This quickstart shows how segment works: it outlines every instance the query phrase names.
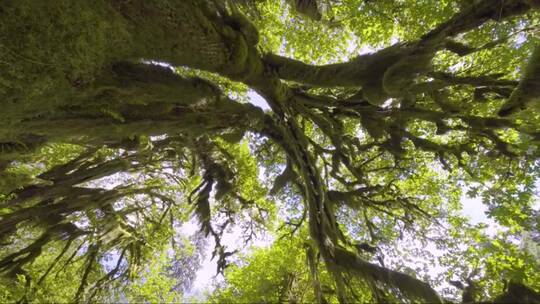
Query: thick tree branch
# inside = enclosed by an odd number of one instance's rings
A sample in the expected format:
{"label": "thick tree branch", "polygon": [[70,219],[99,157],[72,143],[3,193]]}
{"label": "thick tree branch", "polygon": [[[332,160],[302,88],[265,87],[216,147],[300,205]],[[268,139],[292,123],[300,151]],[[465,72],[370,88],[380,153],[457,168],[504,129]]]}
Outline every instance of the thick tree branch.
{"label": "thick tree branch", "polygon": [[351,270],[365,278],[377,281],[397,288],[411,299],[416,299],[424,301],[428,303],[442,303],[440,296],[427,284],[419,280],[408,275],[373,264],[367,262],[363,260],[356,255],[342,248],[339,247],[335,249],[335,263],[344,269]]}

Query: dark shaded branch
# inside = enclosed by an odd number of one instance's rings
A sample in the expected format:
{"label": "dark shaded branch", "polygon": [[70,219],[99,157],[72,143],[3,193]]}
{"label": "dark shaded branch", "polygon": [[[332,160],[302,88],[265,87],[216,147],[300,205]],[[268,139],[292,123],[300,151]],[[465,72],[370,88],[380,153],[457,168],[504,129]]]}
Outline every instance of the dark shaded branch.
{"label": "dark shaded branch", "polygon": [[323,87],[337,86],[364,87],[374,92],[364,92],[364,96],[372,102],[376,99],[383,101],[387,98],[383,92],[381,81],[385,77],[384,91],[392,94],[391,88],[398,85],[391,80],[390,74],[400,75],[399,80],[406,80],[407,76],[422,72],[429,63],[434,55],[436,50],[445,46],[446,38],[471,30],[490,20],[500,21],[505,18],[525,13],[531,9],[530,1],[522,0],[503,1],[494,6],[492,0],[485,0],[471,5],[422,37],[420,40],[405,44],[396,44],[375,53],[359,56],[348,62],[317,66],[308,64],[292,59],[272,54],[265,55],[264,61],[267,65],[279,78],[305,84]]}
{"label": "dark shaded branch", "polygon": [[518,86],[512,93],[510,97],[502,106],[498,113],[501,116],[506,116],[525,109],[533,102],[538,102],[540,99],[540,43],[535,48],[526,67]]}
{"label": "dark shaded branch", "polygon": [[490,20],[497,21],[510,17],[526,13],[533,8],[532,1],[524,0],[512,0],[502,1],[483,0],[477,1],[466,7],[447,21],[441,24],[433,30],[425,34],[421,39],[426,42],[440,41],[448,37],[451,37],[471,30],[480,26]]}
{"label": "dark shaded branch", "polygon": [[228,129],[250,128],[256,126],[264,114],[259,108],[252,105],[235,102],[223,94],[215,85],[198,78],[185,78],[172,72],[169,68],[155,65],[124,62],[117,62],[104,71],[93,87],[82,91],[68,106],[61,107],[52,115],[45,118],[33,118],[12,126],[13,133],[23,133],[30,129],[37,134],[45,136],[51,141],[92,143],[96,145],[115,144],[125,138],[140,134],[153,135],[172,134],[182,132],[196,134],[219,132]]}
{"label": "dark shaded branch", "polygon": [[335,263],[344,269],[356,272],[363,277],[377,281],[397,288],[412,299],[416,299],[424,301],[428,303],[442,303],[440,296],[427,284],[419,280],[408,275],[373,264],[367,262],[363,260],[356,255],[342,248],[338,247],[335,250]]}

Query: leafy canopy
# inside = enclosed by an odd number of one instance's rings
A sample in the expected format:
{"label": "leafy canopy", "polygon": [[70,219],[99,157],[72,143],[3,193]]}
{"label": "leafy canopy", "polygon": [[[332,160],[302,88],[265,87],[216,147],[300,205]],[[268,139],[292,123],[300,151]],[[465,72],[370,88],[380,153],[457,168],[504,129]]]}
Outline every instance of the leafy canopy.
{"label": "leafy canopy", "polygon": [[[540,302],[538,178],[540,174],[540,54],[538,0],[425,1],[311,0],[262,1],[240,0],[149,0],[76,2],[63,0],[41,2],[8,0],[0,3],[0,104],[0,285],[0,302],[184,301],[204,257],[206,242],[213,244],[210,254],[224,278],[206,298],[214,302],[430,302]],[[473,199],[482,201],[492,224],[471,224],[461,211]],[[273,243],[250,252],[225,240],[231,230],[245,247],[262,235],[274,239]],[[268,104],[264,109],[249,103],[257,93]],[[191,237],[185,228],[195,221],[201,230]]]}

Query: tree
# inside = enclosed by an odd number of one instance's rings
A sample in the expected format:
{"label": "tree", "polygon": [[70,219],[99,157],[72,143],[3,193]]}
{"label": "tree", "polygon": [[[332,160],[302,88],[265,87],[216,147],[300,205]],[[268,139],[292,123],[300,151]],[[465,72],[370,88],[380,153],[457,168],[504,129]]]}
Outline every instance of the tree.
{"label": "tree", "polygon": [[[302,245],[307,257],[313,297],[318,302],[352,302],[364,297],[374,300],[442,302],[440,295],[412,271],[398,271],[396,265],[386,265],[382,253],[400,255],[387,247],[406,237],[429,241],[434,232],[441,246],[485,240],[478,227],[469,227],[457,213],[463,185],[467,185],[470,196],[481,196],[489,208],[489,215],[510,229],[510,234],[538,230],[538,211],[534,209],[534,184],[539,175],[539,150],[540,46],[535,34],[540,17],[536,0],[424,1],[235,1],[101,0],[92,2],[8,0],[0,3],[1,89],[0,167],[2,178],[0,237],[5,245],[0,260],[0,270],[8,277],[39,285],[52,272],[60,272],[75,259],[80,265],[80,279],[73,293],[75,300],[91,300],[114,281],[132,282],[146,266],[146,262],[177,233],[177,228],[193,208],[204,234],[214,239],[219,273],[224,270],[235,253],[220,240],[225,230],[236,223],[242,226],[246,240],[259,230],[273,230],[275,218],[293,236],[303,231],[310,239]],[[481,280],[473,269],[461,269],[465,302],[470,301],[474,277],[486,286],[501,287],[489,265],[507,257],[508,285],[501,297],[487,293],[496,302],[522,288],[530,291],[530,301],[538,301],[538,282],[538,265],[525,253],[513,249],[511,240],[503,239],[474,252],[445,248],[455,255],[445,261],[458,268],[461,256],[484,272]],[[244,101],[248,89],[258,93],[270,105],[268,112]],[[58,252],[43,275],[31,269],[42,254]],[[118,263],[110,271],[101,267],[102,257],[114,252]],[[267,181],[258,181],[259,167],[264,167]],[[479,250],[493,255],[492,259],[482,259]],[[331,294],[321,286],[331,284]]]}

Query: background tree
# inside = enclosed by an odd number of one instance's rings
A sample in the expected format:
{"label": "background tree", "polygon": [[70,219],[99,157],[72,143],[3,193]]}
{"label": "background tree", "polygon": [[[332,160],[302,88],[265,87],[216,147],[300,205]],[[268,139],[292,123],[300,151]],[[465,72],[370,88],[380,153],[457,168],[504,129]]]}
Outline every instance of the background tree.
{"label": "background tree", "polygon": [[[145,262],[172,242],[191,210],[197,216],[203,234],[214,239],[218,272],[223,272],[236,252],[221,241],[224,232],[233,225],[241,226],[247,242],[259,231],[278,231],[293,239],[301,232],[309,238],[292,248],[305,251],[307,271],[294,276],[287,292],[263,299],[301,301],[296,292],[309,275],[312,298],[318,302],[391,301],[443,302],[441,296],[431,287],[459,276],[464,302],[485,299],[504,302],[520,293],[522,301],[538,301],[538,282],[538,264],[512,243],[521,231],[538,231],[538,211],[535,207],[535,183],[539,174],[539,85],[538,2],[533,0],[435,1],[233,1],[101,0],[92,2],[8,0],[1,3],[0,52],[2,112],[0,126],[0,167],[1,173],[0,237],[3,245],[0,262],[9,300],[33,300],[38,289],[53,273],[66,274],[66,267],[76,267],[81,279],[68,293],[80,302],[108,298],[107,287],[131,285],[148,269],[147,278],[158,278],[162,267],[159,260],[149,266]],[[479,227],[470,227],[458,213],[464,188],[473,196],[481,196],[491,216],[510,230],[504,235],[487,239]],[[426,260],[435,258],[417,247],[432,242],[447,251],[441,261],[452,269],[442,278],[430,279],[425,270],[406,268],[405,261],[416,253],[414,249],[400,248],[401,240],[409,241]],[[248,89],[261,95],[270,107],[267,111],[245,102]],[[103,267],[103,259],[112,254],[117,260],[113,268]],[[287,276],[287,267],[278,268],[273,284]],[[155,284],[171,290],[172,282]],[[16,285],[25,284],[23,296]],[[258,179],[263,167],[265,180]]]}

